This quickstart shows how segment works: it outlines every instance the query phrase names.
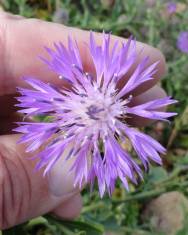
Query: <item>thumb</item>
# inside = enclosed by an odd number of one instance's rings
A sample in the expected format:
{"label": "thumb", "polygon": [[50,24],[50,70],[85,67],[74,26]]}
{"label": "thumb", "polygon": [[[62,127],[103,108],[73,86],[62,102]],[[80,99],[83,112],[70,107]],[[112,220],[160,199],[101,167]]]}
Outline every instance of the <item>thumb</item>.
{"label": "thumb", "polygon": [[[35,163],[32,159],[32,161],[28,160],[29,155],[25,153],[23,145],[18,145],[16,144],[19,138],[19,135],[0,136],[0,229],[5,229],[25,221],[29,219],[46,213],[50,211],[53,211],[60,216],[66,218],[71,218],[79,214],[81,207],[81,201],[77,190],[73,186],[73,176],[69,175],[66,180],[61,182],[61,186],[63,189],[63,193],[59,196],[52,195],[49,190],[47,179],[43,177],[41,172],[35,172],[33,171]],[[64,206],[66,210],[62,210]],[[59,210],[56,209],[58,206]]]}

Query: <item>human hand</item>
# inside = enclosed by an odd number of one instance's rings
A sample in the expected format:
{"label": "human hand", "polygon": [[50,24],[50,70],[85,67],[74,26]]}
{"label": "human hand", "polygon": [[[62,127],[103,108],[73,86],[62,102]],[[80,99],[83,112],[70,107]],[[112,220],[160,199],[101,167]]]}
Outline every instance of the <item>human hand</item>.
{"label": "human hand", "polygon": [[[31,75],[61,86],[62,83],[53,72],[49,71],[48,68],[37,59],[38,55],[45,57],[43,46],[51,47],[54,42],[62,41],[65,45],[69,34],[77,40],[81,55],[86,71],[92,71],[93,67],[85,42],[89,41],[89,32],[56,24],[33,19],[27,19],[2,12],[0,14],[0,57],[1,61],[0,68],[0,103],[1,107],[0,120],[0,131],[2,135],[0,137],[0,229],[4,229],[25,221],[29,219],[46,213],[52,211],[57,215],[64,218],[73,218],[78,215],[81,209],[81,197],[77,190],[73,186],[73,178],[70,176],[65,178],[66,170],[53,169],[55,173],[54,182],[49,181],[45,178],[43,178],[41,172],[33,172],[35,162],[27,159],[30,154],[25,153],[24,145],[16,145],[20,135],[9,134],[11,129],[10,122],[13,122],[13,118],[17,118],[14,114],[15,110],[13,97],[15,96],[17,86],[27,86],[21,78],[24,75]],[[138,104],[165,96],[164,90],[155,85],[159,79],[165,73],[165,63],[163,55],[156,49],[142,43],[137,42],[137,47],[138,51],[143,49],[139,56],[137,62],[147,55],[150,55],[150,63],[161,61],[158,65],[158,71],[155,75],[155,79],[149,81],[135,90],[134,95],[138,96],[133,100]],[[130,120],[135,125],[144,125],[149,122],[143,118],[132,119]],[[55,196],[51,191],[52,184],[60,188],[61,196]],[[101,34],[94,34],[99,43],[102,39]],[[115,35],[112,39],[112,43],[117,38]],[[125,81],[130,76],[126,75]],[[124,39],[118,38],[122,42]]]}

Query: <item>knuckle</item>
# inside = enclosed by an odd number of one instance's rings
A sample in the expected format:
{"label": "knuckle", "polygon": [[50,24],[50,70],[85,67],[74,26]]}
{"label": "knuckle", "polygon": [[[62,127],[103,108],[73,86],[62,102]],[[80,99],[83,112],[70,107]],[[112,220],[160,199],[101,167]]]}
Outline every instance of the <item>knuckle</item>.
{"label": "knuckle", "polygon": [[15,225],[20,222],[19,220],[21,219],[23,212],[22,213],[22,208],[24,203],[23,192],[23,184],[22,179],[23,175],[22,174],[23,170],[21,168],[19,163],[14,160],[12,160],[16,158],[16,153],[12,151],[6,147],[2,144],[0,144],[0,229],[5,229]]}

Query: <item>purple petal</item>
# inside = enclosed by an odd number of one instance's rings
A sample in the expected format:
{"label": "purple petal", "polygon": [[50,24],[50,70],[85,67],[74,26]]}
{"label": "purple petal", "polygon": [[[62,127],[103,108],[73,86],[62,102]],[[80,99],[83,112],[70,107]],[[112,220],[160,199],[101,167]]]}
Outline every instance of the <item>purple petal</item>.
{"label": "purple petal", "polygon": [[168,105],[177,103],[177,101],[172,99],[170,98],[172,97],[166,97],[164,98],[158,99],[151,101],[147,102],[143,104],[132,107],[127,107],[126,111],[129,113],[146,118],[165,121],[166,119],[175,115],[177,115],[177,113],[169,112],[165,112],[159,111],[157,110]]}

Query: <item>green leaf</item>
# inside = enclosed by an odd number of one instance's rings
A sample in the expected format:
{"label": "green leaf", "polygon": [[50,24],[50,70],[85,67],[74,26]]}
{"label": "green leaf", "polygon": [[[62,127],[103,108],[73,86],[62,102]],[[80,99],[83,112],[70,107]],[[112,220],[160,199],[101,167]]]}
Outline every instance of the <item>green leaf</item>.
{"label": "green leaf", "polygon": [[187,154],[182,158],[178,159],[177,162],[179,165],[187,165],[188,163],[188,154]]}
{"label": "green leaf", "polygon": [[37,225],[47,225],[48,222],[44,217],[40,216],[42,217],[38,217],[30,220],[27,225],[27,229]]}
{"label": "green leaf", "polygon": [[148,183],[155,183],[157,182],[168,178],[168,175],[165,169],[161,167],[152,167],[150,170],[148,177]]}
{"label": "green leaf", "polygon": [[98,224],[92,222],[92,223],[77,221],[63,221],[62,223],[71,230],[77,229],[82,230],[86,232],[86,235],[99,235],[104,233],[104,229],[102,225]]}
{"label": "green leaf", "polygon": [[49,215],[44,216],[52,223],[54,223],[61,227],[61,231],[62,230],[70,231],[70,232],[66,234],[71,234],[71,231],[74,232],[76,232],[77,235],[79,234],[80,235],[102,235],[104,232],[104,227],[100,224],[92,222],[74,221],[69,221],[61,220],[57,218],[53,217]]}

